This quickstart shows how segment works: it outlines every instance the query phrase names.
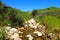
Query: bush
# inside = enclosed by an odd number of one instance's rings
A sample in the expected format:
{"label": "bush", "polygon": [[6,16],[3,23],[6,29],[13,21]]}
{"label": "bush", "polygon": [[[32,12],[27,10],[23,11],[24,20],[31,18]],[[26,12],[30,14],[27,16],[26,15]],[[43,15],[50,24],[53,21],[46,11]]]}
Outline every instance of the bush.
{"label": "bush", "polygon": [[6,40],[7,35],[6,32],[4,28],[1,28],[0,33],[0,40]]}

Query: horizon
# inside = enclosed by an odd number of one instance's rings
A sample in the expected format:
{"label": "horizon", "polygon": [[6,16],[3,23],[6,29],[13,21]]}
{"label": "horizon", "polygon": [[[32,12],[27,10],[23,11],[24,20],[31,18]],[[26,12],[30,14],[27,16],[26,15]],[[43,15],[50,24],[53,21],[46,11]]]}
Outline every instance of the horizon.
{"label": "horizon", "polygon": [[[10,7],[18,9],[24,11],[32,11],[34,9],[38,9],[36,10],[41,9],[42,9],[50,7],[56,7],[60,8],[60,0],[2,0],[2,2],[6,5],[10,6]],[[20,5],[21,5],[21,6],[20,7]]]}

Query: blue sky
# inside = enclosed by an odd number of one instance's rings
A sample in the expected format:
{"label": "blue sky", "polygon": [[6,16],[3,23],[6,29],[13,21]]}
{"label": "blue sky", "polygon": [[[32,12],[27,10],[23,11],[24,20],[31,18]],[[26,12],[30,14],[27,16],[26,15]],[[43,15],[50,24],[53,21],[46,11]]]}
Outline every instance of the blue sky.
{"label": "blue sky", "polygon": [[2,2],[9,6],[14,7],[12,8],[16,8],[23,11],[32,11],[34,9],[41,9],[53,6],[60,7],[60,0],[2,0]]}

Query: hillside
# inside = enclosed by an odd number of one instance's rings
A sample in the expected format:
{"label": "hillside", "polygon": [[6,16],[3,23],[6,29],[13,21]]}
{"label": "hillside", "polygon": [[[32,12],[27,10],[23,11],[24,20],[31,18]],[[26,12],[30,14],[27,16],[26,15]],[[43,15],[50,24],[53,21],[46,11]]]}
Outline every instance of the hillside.
{"label": "hillside", "polygon": [[[26,20],[30,19],[31,17],[30,17],[30,12],[24,12],[15,8],[12,8],[12,7],[7,6],[1,2],[0,2],[0,26],[5,26],[5,25],[11,24],[11,26],[23,26],[23,21]],[[27,18],[29,18],[27,19]],[[27,16],[28,15],[28,16]]]}
{"label": "hillside", "polygon": [[60,8],[54,7],[45,8],[45,9],[34,10],[31,12],[26,11],[28,12],[26,12],[19,10],[15,8],[10,7],[6,5],[1,2],[0,3],[0,26],[7,26],[5,25],[11,24],[12,27],[19,26],[21,27],[24,26],[24,22],[32,18],[32,17],[35,18],[36,21],[40,23],[41,21],[41,24],[47,24],[48,26],[47,32],[49,32],[54,31],[52,30],[56,28],[60,29],[60,24],[59,26],[60,22]]}
{"label": "hillside", "polygon": [[48,26],[47,32],[51,32],[55,29],[56,29],[60,30],[60,8],[54,7],[50,7],[48,8],[37,10],[39,12],[37,14],[39,15],[36,15],[36,19],[38,19],[38,21],[42,21],[40,22],[47,24]]}

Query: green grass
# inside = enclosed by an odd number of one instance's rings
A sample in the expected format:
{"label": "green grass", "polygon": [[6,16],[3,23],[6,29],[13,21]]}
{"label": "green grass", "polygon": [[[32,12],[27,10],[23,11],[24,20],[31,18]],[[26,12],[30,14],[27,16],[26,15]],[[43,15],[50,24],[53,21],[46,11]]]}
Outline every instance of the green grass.
{"label": "green grass", "polygon": [[60,19],[57,18],[53,16],[46,16],[42,18],[42,21],[48,25],[48,26],[47,32],[51,32],[54,31],[52,30],[56,28],[60,29]]}

